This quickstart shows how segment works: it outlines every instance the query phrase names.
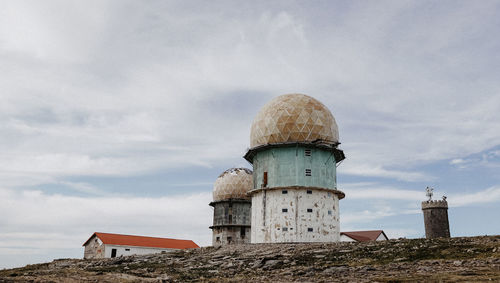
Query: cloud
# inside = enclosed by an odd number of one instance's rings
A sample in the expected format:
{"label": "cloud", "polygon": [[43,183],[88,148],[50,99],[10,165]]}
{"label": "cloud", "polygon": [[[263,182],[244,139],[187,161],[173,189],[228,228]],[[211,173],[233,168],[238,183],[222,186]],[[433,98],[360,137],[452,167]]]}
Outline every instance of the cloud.
{"label": "cloud", "polygon": [[372,165],[354,164],[348,161],[342,163],[341,169],[339,169],[342,174],[371,177],[380,177],[413,182],[415,181],[419,181],[424,179],[428,180],[432,180],[436,177],[429,176],[421,172],[413,172],[397,170],[384,169],[382,166]]}
{"label": "cloud", "polygon": [[454,207],[475,206],[480,204],[495,203],[500,202],[500,186],[494,186],[484,190],[475,192],[473,193],[455,194],[448,196],[448,202],[450,207]]}

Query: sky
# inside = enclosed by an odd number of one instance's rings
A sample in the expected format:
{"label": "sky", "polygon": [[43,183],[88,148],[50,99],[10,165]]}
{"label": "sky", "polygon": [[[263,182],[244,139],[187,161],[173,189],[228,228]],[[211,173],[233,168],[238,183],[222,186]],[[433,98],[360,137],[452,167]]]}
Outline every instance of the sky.
{"label": "sky", "polygon": [[260,108],[277,95],[300,92],[314,97],[331,109],[339,127],[340,141],[347,158],[338,166],[338,188],[347,195],[340,203],[341,231],[383,229],[390,238],[416,238],[425,236],[421,207],[427,185],[435,188],[435,198],[448,197],[451,236],[500,234],[500,38],[500,1],[134,1],[70,0],[50,1],[0,0],[0,269],[64,258],[83,258],[82,244],[96,231],[194,240],[199,246],[210,246],[213,210],[209,205],[213,184],[221,172],[232,167],[252,167],[242,158],[249,146],[250,125]]}

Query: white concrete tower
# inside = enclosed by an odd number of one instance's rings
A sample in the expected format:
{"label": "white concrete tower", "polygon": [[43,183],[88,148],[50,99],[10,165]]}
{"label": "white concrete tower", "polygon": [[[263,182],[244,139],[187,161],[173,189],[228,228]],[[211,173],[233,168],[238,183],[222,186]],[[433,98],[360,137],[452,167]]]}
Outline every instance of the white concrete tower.
{"label": "white concrete tower", "polygon": [[300,94],[288,94],[277,97],[264,106],[257,115],[252,124],[250,141],[251,146],[244,158],[252,163],[254,184],[253,189],[249,193],[252,199],[251,243],[303,242],[338,242],[340,237],[339,224],[339,201],[345,194],[337,189],[336,178],[336,165],[345,158],[343,151],[338,148],[338,130],[334,117],[324,104],[309,96]]}

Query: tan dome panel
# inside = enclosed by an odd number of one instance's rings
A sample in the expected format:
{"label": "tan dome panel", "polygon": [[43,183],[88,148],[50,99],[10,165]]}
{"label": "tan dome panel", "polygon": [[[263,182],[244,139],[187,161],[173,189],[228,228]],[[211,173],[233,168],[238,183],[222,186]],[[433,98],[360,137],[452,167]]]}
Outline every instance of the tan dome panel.
{"label": "tan dome panel", "polygon": [[219,201],[229,199],[250,199],[246,194],[249,190],[253,189],[253,183],[252,170],[245,168],[232,168],[225,171],[219,176],[215,182],[213,192],[213,201]]}
{"label": "tan dome panel", "polygon": [[264,106],[257,115],[252,124],[250,142],[252,148],[257,146],[276,143],[297,142],[311,142],[316,140],[320,140],[331,143],[338,143],[338,130],[336,122],[331,112],[327,107],[317,100],[309,96],[301,94],[287,94],[276,97]]}

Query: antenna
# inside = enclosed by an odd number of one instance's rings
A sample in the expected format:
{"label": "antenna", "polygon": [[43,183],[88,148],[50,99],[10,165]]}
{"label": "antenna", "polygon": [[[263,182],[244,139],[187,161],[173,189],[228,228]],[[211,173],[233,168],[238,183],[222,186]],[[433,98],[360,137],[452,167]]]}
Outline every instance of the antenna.
{"label": "antenna", "polygon": [[426,195],[429,199],[427,200],[430,201],[432,200],[433,192],[434,188],[430,187],[427,187],[426,190],[427,194],[426,192]]}

